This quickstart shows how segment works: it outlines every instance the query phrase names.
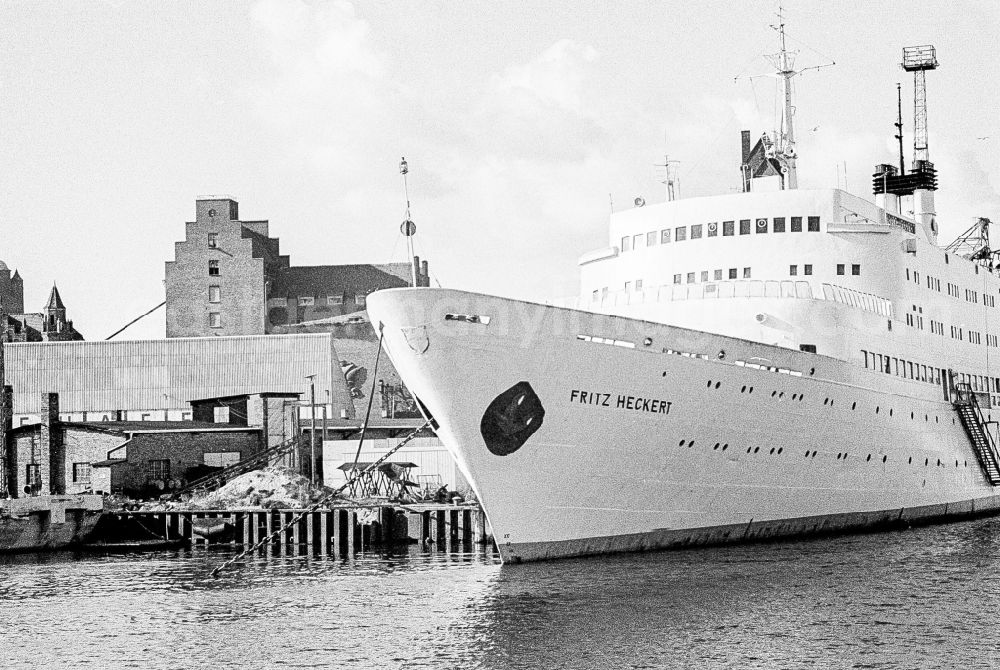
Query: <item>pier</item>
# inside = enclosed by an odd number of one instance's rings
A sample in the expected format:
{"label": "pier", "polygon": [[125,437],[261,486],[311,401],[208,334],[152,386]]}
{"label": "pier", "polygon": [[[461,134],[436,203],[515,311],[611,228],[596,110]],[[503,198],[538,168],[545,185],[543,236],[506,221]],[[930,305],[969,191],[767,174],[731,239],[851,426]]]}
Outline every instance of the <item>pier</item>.
{"label": "pier", "polygon": [[471,552],[493,544],[493,538],[486,518],[480,507],[473,505],[415,504],[407,505],[327,508],[304,512],[300,509],[234,510],[109,511],[105,513],[95,535],[96,544],[125,544],[135,540],[137,546],[156,539],[166,542],[183,542],[192,546],[226,545],[240,547],[249,547],[277,532],[270,544],[283,550],[314,551],[321,554],[350,555],[358,551],[417,543],[445,552]]}

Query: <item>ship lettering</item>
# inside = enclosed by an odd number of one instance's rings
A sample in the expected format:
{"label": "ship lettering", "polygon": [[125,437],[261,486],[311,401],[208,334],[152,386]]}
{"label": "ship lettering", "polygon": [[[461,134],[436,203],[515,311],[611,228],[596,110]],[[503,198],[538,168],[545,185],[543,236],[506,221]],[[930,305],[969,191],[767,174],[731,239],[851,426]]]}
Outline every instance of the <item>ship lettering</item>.
{"label": "ship lettering", "polygon": [[[660,414],[668,414],[673,402],[660,399],[645,398],[637,396],[623,395],[617,395],[614,408]],[[607,407],[612,407],[611,400],[611,394],[600,392],[585,391],[577,389],[571,389],[570,402]]]}

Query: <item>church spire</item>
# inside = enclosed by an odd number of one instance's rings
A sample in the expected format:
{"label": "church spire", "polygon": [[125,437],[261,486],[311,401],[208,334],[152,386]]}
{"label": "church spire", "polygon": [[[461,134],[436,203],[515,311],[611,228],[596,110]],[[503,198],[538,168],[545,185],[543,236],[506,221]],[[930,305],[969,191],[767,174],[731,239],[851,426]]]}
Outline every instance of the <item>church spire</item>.
{"label": "church spire", "polygon": [[56,285],[54,283],[51,291],[48,302],[46,306],[46,310],[66,310],[65,306],[62,301]]}

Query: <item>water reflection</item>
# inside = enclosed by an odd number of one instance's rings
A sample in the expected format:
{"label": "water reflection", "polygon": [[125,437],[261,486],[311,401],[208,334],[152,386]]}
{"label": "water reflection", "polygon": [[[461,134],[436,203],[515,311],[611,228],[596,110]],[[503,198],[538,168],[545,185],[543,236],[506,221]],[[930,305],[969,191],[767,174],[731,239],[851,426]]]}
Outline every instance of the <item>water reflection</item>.
{"label": "water reflection", "polygon": [[998,667],[1000,658],[993,643],[1000,581],[1000,521],[982,520],[903,532],[796,542],[587,559],[500,567],[492,555],[431,553],[414,548],[403,554],[342,557],[266,554],[250,557],[241,568],[213,578],[210,573],[233,551],[177,550],[148,554],[99,556],[67,553],[0,557],[0,600],[7,614],[0,619],[7,665],[20,667],[261,668],[286,667],[460,668],[861,667]]}

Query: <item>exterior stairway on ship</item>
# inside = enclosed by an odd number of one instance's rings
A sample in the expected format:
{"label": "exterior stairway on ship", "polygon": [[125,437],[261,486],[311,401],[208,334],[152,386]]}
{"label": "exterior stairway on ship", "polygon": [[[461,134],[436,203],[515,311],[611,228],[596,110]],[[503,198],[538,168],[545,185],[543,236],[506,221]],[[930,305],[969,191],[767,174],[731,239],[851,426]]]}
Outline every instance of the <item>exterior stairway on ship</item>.
{"label": "exterior stairway on ship", "polygon": [[992,485],[1000,485],[1000,459],[995,441],[987,429],[976,395],[968,384],[960,383],[955,385],[955,398],[953,403],[969,438],[985,476]]}

